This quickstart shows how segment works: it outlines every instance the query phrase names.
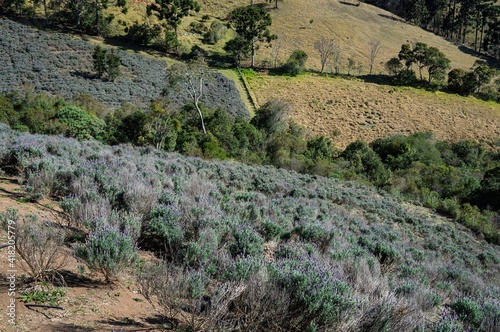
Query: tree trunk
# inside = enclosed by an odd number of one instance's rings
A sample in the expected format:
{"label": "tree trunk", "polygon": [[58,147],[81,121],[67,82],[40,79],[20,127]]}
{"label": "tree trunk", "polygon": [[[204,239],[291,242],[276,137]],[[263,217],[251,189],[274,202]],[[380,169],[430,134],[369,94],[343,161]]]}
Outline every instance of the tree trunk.
{"label": "tree trunk", "polygon": [[206,135],[206,130],[203,117],[201,110],[198,105],[199,101],[202,96],[203,92],[203,80],[204,79],[200,78],[199,94],[196,98],[195,96],[195,106],[197,110],[201,120],[202,129],[204,134]]}
{"label": "tree trunk", "polygon": [[45,17],[45,26],[48,26],[49,24],[48,14],[47,7],[47,0],[43,0],[44,11]]}
{"label": "tree trunk", "polygon": [[255,40],[252,40],[251,53],[251,68],[254,68],[255,64]]}

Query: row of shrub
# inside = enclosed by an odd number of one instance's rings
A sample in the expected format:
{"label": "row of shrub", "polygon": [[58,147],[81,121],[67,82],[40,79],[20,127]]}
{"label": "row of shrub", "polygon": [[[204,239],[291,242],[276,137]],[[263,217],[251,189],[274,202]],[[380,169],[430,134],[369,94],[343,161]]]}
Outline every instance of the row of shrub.
{"label": "row of shrub", "polygon": [[407,136],[397,135],[392,137],[379,139],[369,144],[362,141],[353,142],[342,151],[335,149],[331,140],[324,137],[306,137],[304,129],[288,120],[288,106],[283,102],[272,100],[263,105],[252,119],[236,118],[221,109],[202,108],[207,134],[200,129],[200,119],[193,105],[188,104],[178,111],[173,110],[166,99],[155,100],[147,110],[130,105],[111,112],[88,96],[80,96],[71,102],[58,98],[29,93],[25,95],[11,94],[0,97],[0,120],[19,130],[47,134],[59,134],[80,139],[96,139],[107,144],[129,143],[139,146],[151,145],[160,149],[179,152],[189,156],[223,159],[232,159],[253,164],[267,164],[300,172],[368,183],[448,215],[483,234],[488,240],[499,243],[498,212],[500,207],[498,202],[500,169],[498,154],[474,141],[463,141],[452,143],[435,140],[431,133],[419,133]]}
{"label": "row of shrub", "polygon": [[[286,329],[292,331],[317,330],[360,331],[376,326],[383,330],[412,330],[416,327],[432,331],[442,331],[451,326],[457,331],[472,329],[492,331],[498,328],[500,288],[496,279],[500,268],[499,246],[477,241],[475,237],[445,221],[438,222],[403,206],[391,195],[356,183],[287,171],[271,167],[189,158],[148,147],[133,147],[129,144],[110,147],[92,140],[88,141],[16,132],[0,124],[0,170],[23,177],[33,200],[46,196],[57,200],[67,215],[71,227],[66,228],[54,223],[26,220],[18,226],[26,229],[23,243],[26,262],[41,257],[60,257],[65,243],[69,243],[86,268],[111,281],[128,271],[137,275],[140,292],[157,306],[172,327],[187,314],[192,318],[181,321],[190,329],[229,329],[243,324],[253,331]],[[150,250],[163,259],[160,263],[151,265],[137,258],[137,248]],[[49,271],[33,268],[31,275],[41,277],[62,268],[58,265],[42,264]],[[12,211],[0,217],[3,223],[18,219]],[[268,126],[268,130],[274,129],[279,133],[279,126]],[[45,250],[46,255],[39,255],[37,250]]]}

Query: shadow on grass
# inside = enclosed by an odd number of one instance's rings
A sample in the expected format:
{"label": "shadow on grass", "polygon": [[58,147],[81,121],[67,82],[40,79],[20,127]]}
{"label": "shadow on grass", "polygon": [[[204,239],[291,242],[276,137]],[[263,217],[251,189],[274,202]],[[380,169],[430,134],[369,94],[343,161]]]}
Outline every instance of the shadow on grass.
{"label": "shadow on grass", "polygon": [[380,16],[384,18],[388,19],[402,23],[408,23],[405,20],[398,17],[394,15],[378,14]]}
{"label": "shadow on grass", "polygon": [[343,5],[347,5],[357,7],[361,6],[360,5],[360,1],[359,1],[356,3],[347,2],[343,1],[339,1],[339,3]]}

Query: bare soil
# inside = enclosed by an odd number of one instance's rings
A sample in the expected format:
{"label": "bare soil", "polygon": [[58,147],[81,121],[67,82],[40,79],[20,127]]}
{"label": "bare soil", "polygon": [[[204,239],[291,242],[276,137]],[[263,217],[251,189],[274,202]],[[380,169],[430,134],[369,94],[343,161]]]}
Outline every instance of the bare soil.
{"label": "bare soil", "polygon": [[[104,283],[102,276],[89,274],[88,269],[85,274],[79,273],[77,266],[81,264],[72,256],[72,250],[69,246],[66,250],[69,261],[62,273],[66,286],[62,287],[66,294],[58,305],[62,306],[65,310],[47,308],[27,307],[20,300],[20,296],[25,289],[39,284],[22,282],[25,272],[21,258],[17,257],[16,268],[18,268],[15,294],[16,308],[16,325],[8,324],[7,307],[10,299],[9,292],[9,283],[7,279],[7,248],[0,249],[0,332],[23,331],[37,332],[92,331],[161,331],[158,327],[163,323],[162,319],[153,308],[138,292],[133,278],[126,274],[121,277],[119,282],[111,285]],[[32,214],[39,216],[40,220],[50,220],[66,224],[62,211],[55,202],[45,199],[36,204],[25,201],[26,195],[19,183],[19,179],[0,177],[0,213],[12,208],[17,209],[20,216]],[[7,243],[7,232],[2,229],[0,233],[0,243]],[[149,254],[141,251],[141,256],[146,259],[150,258]],[[43,287],[53,287],[48,284]]]}

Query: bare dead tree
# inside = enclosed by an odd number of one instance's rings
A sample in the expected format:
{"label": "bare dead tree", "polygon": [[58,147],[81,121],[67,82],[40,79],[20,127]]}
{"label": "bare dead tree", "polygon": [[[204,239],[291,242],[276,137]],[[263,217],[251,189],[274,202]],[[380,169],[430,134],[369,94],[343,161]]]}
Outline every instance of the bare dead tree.
{"label": "bare dead tree", "polygon": [[334,41],[333,39],[329,39],[323,36],[317,42],[316,40],[315,47],[317,51],[318,51],[320,55],[321,67],[321,73],[325,72],[324,71],[325,66],[333,55],[334,55],[335,51],[335,46]]}
{"label": "bare dead tree", "polygon": [[369,73],[371,76],[372,72],[374,63],[377,56],[381,48],[381,45],[379,41],[372,41],[370,44],[371,48],[370,59],[370,68]]}
{"label": "bare dead tree", "polygon": [[333,55],[334,64],[335,72],[335,74],[339,75],[341,66],[342,60],[342,50],[340,47],[336,47],[336,48]]}
{"label": "bare dead tree", "polygon": [[192,101],[199,115],[203,132],[205,135],[206,132],[203,115],[199,103],[204,94],[204,84],[206,79],[208,79],[210,73],[207,64],[203,58],[199,58],[187,64],[177,64],[168,69],[167,75],[167,79],[170,86],[179,88],[187,93]]}

